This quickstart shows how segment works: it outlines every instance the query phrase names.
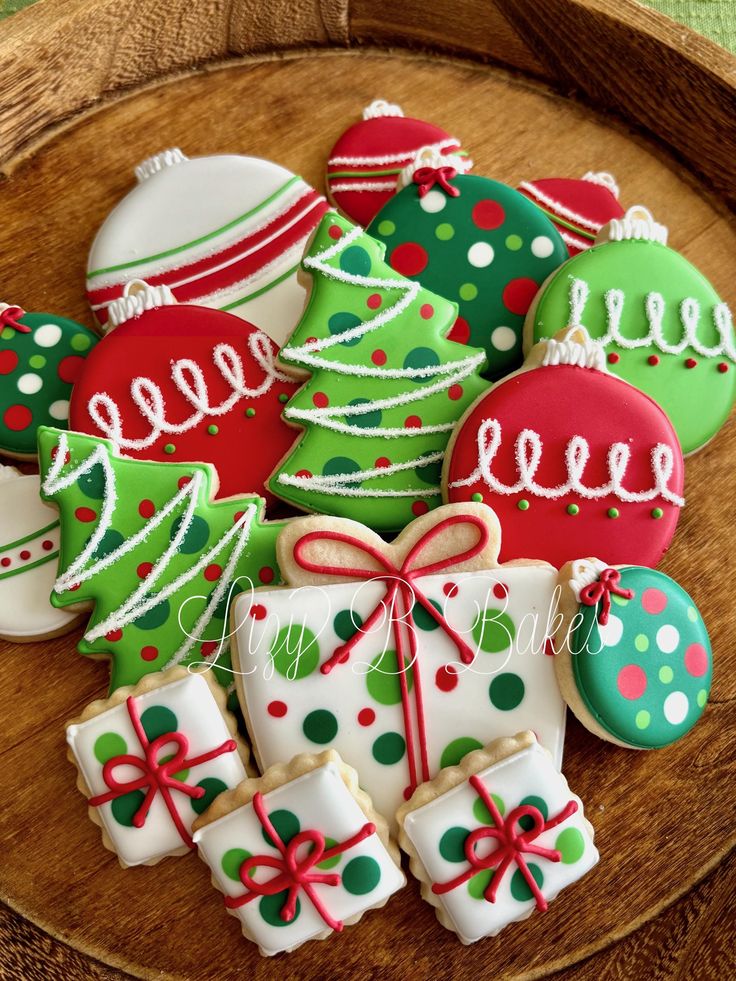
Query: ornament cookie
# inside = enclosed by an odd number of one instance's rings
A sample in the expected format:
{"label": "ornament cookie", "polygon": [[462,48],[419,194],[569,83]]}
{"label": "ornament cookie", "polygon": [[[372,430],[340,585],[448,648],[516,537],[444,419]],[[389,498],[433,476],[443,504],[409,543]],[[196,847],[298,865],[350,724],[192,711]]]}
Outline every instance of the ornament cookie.
{"label": "ornament cookie", "polygon": [[16,305],[0,304],[0,452],[17,459],[33,459],[37,456],[36,436],[39,425],[50,425],[65,428],[67,424],[70,394],[88,355],[98,340],[98,336],[84,326],[66,318],[44,313],[28,313]]}
{"label": "ornament cookie", "polygon": [[653,221],[646,208],[630,208],[624,219],[613,221],[600,232],[597,245],[566,263],[544,286],[527,318],[526,341],[528,345],[554,334],[561,324],[584,325],[591,336],[605,347],[610,372],[638,387],[663,407],[674,427],[685,455],[695,452],[712,439],[727,419],[736,396],[736,353],[731,314],[707,279],[679,253],[667,247],[667,229]]}
{"label": "ornament cookie", "polygon": [[604,350],[581,328],[569,328],[554,338],[534,346],[521,370],[499,381],[465,413],[448,448],[443,475],[446,498],[452,502],[481,500],[495,509],[504,530],[501,560],[517,559],[533,553],[558,567],[575,555],[591,552],[603,541],[612,562],[635,562],[655,567],[671,541],[683,503],[684,462],[676,434],[662,409],[649,397],[607,371]]}
{"label": "ornament cookie", "polygon": [[216,155],[189,159],[176,147],[151,157],[134,169],[138,185],[114,208],[97,233],[88,258],[87,297],[99,325],[109,328],[107,309],[131,279],[143,279],[151,285],[169,287],[179,302],[228,310],[261,328],[279,345],[289,335],[302,310],[305,292],[295,277],[306,241],[327,208],[326,200],[300,178],[271,161],[236,155]]}
{"label": "ornament cookie", "polygon": [[437,919],[466,945],[498,933],[510,923],[528,918],[536,910],[544,912],[561,891],[576,882],[598,863],[599,854],[593,843],[593,828],[584,816],[582,801],[571,790],[548,753],[537,742],[531,732],[523,732],[514,737],[497,739],[485,748],[468,755],[459,766],[444,770],[432,781],[422,785],[398,812],[401,848],[409,855],[412,873],[420,880],[422,897],[435,908]]}
{"label": "ornament cookie", "polygon": [[403,188],[380,210],[367,231],[386,245],[386,260],[395,271],[458,304],[458,317],[450,338],[484,348],[488,358],[487,375],[494,378],[516,368],[522,360],[522,329],[527,311],[541,283],[568,257],[566,246],[552,223],[540,210],[515,189],[488,178],[460,173],[456,159],[422,154],[401,173]]}
{"label": "ornament cookie", "polygon": [[560,573],[561,595],[560,607],[563,617],[556,635],[554,662],[562,694],[582,724],[600,737],[629,749],[657,749],[671,744],[690,731],[704,711],[711,685],[712,657],[710,638],[698,609],[680,585],[661,572],[638,566],[611,566],[595,558],[578,560],[564,566]]}
{"label": "ornament cookie", "polygon": [[613,219],[624,217],[624,210],[619,201],[619,188],[611,174],[604,172],[588,172],[581,179],[553,178],[522,182],[517,189],[536,204],[540,209],[555,225],[566,245],[570,256],[574,256],[592,246],[599,231]]}
{"label": "ornament cookie", "polygon": [[141,283],[128,283],[123,296],[109,307],[117,328],[107,334],[89,358],[75,386],[71,402],[70,419],[71,429],[110,439],[124,456],[167,462],[200,462],[212,464],[218,477],[217,496],[223,498],[245,493],[265,493],[265,483],[273,467],[293,443],[293,430],[280,419],[284,404],[298,386],[276,366],[277,347],[266,335],[238,317],[208,308],[174,304],[173,296]]}
{"label": "ornament cookie", "polygon": [[396,192],[398,174],[410,163],[421,148],[428,146],[441,155],[451,154],[457,157],[463,170],[469,170],[473,163],[461,148],[459,141],[438,126],[405,116],[400,107],[378,99],[364,109],[362,119],[342,134],[331,151],[327,166],[327,185],[329,198],[350,220],[365,227]]}
{"label": "ornament cookie", "polygon": [[358,771],[362,785],[388,820],[418,784],[493,738],[524,727],[533,727],[559,764],[562,756],[566,712],[555,682],[549,639],[556,575],[551,566],[537,561],[501,566],[496,563],[501,534],[497,517],[485,505],[471,504],[445,506],[416,520],[390,545],[354,521],[313,516],[292,521],[279,538],[277,556],[288,587],[238,596],[232,615],[237,690],[258,760],[264,767],[302,751],[333,747]]}
{"label": "ornament cookie", "polygon": [[191,833],[193,822],[224,791],[246,778],[247,748],[238,737],[235,717],[225,709],[225,694],[208,674],[193,674],[182,668],[149,675],[135,687],[119,689],[111,698],[90,703],[79,718],[66,726],[70,760],[79,768],[78,787],[88,799],[90,818],[101,827],[104,846],[116,853],[123,868],[143,864],[152,865],[168,855],[182,855],[194,848]]}
{"label": "ornament cookie", "polygon": [[485,361],[483,353],[445,339],[455,315],[455,305],[394,273],[383,261],[384,246],[334,213],[323,218],[302,265],[312,280],[309,300],[301,320],[279,357],[284,364],[312,375],[285,408],[284,419],[306,430],[274,472],[269,485],[273,493],[301,509],[352,517],[382,531],[399,531],[413,518],[440,503],[440,467],[447,441],[461,413],[486,388],[478,374]]}
{"label": "ornament cookie", "polygon": [[55,510],[42,502],[39,496],[40,482],[38,475],[23,475],[12,467],[0,466],[0,638],[17,643],[49,638],[68,632],[80,618],[78,615],[54,608],[48,600],[56,578],[59,552],[59,520]]}
{"label": "ornament cookie", "polygon": [[392,894],[405,885],[397,848],[389,841],[385,820],[374,810],[369,797],[359,786],[357,773],[334,752],[323,752],[317,755],[306,754],[268,769],[260,779],[249,779],[223,796],[195,823],[194,839],[200,855],[212,871],[212,884],[224,894],[225,909],[240,921],[244,936],[257,944],[263,957],[292,950],[311,939],[325,939],[359,920],[366,911],[384,906]]}
{"label": "ornament cookie", "polygon": [[274,543],[283,524],[261,522],[262,498],[251,496],[211,502],[212,470],[200,464],[164,464],[117,457],[111,443],[94,437],[44,428],[39,434],[43,498],[58,507],[61,524],[60,570],[51,599],[54,606],[92,610],[87,630],[77,648],[82,654],[111,656],[111,690],[139,681],[144,675],[180,664],[205,662],[213,665],[218,681],[230,685],[227,615],[232,595],[255,584],[278,582]]}

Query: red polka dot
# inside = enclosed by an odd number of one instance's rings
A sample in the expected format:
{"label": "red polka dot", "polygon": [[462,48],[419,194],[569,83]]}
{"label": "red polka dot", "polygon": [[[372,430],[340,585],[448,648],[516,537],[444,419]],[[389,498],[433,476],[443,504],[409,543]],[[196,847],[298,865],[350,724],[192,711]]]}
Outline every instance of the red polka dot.
{"label": "red polka dot", "polygon": [[308,344],[316,343],[317,339],[315,336],[311,336],[307,338],[305,343]]}
{"label": "red polka dot", "polygon": [[728,364],[722,362],[718,364],[717,369],[720,373],[724,373],[728,372],[729,368]]}
{"label": "red polka dot", "polygon": [[375,462],[375,468],[384,468],[390,466],[390,460],[385,457],[378,457]]}
{"label": "red polka dot", "polygon": [[659,364],[660,358],[655,354],[651,354],[647,359],[647,363],[651,366],[655,366]]}
{"label": "red polka dot", "polygon": [[493,590],[493,594],[496,599],[503,600],[507,598],[509,591],[507,586],[503,583],[494,583]]}
{"label": "red polka dot", "polygon": [[274,579],[275,574],[273,568],[265,566],[260,569],[259,574],[259,578],[262,583],[266,584],[270,584]]}
{"label": "red polka dot", "polygon": [[337,225],[334,224],[329,226],[328,233],[329,237],[335,240],[340,239],[343,233],[341,228]]}
{"label": "red polka dot", "polygon": [[378,366],[382,366],[386,363],[387,357],[385,351],[378,349],[373,351],[371,355],[371,359],[374,364]]}
{"label": "red polka dot", "polygon": [[32,412],[25,406],[16,404],[9,407],[5,412],[3,416],[3,421],[6,428],[12,431],[21,431],[26,429],[32,423]]}
{"label": "red polka dot", "polygon": [[[58,452],[58,446],[55,446],[51,452],[51,459],[54,460],[56,459]],[[65,456],[64,464],[68,464],[70,462],[71,456],[70,452],[68,450]]]}
{"label": "red polka dot", "polygon": [[96,513],[93,509],[86,507],[78,507],[75,511],[75,518],[81,522],[88,523],[94,521],[97,517]]}
{"label": "red polka dot", "polygon": [[309,470],[303,469],[296,472],[295,476],[302,478],[311,478],[312,474]]}
{"label": "red polka dot", "polygon": [[687,358],[685,361],[685,367],[689,369],[696,367],[698,363],[696,359],[692,358]]}
{"label": "red polka dot", "polygon": [[249,614],[253,619],[257,620],[261,620],[265,618],[267,614],[266,608],[261,604],[255,604],[250,608]]}
{"label": "red polka dot", "polygon": [[667,597],[661,590],[651,587],[644,590],[641,596],[641,603],[644,611],[652,615],[656,615],[661,613],[665,608],[667,604]]}
{"label": "red polka dot", "polygon": [[617,364],[620,360],[620,354],[612,352],[607,355],[607,361],[612,364]]}
{"label": "red polka dot", "polygon": [[458,316],[447,338],[457,343],[468,344],[470,337],[470,327],[466,319],[461,316]]}
{"label": "red polka dot", "polygon": [[205,658],[211,657],[218,649],[218,642],[214,641],[206,641],[208,642],[203,642],[200,646],[201,655]]}
{"label": "red polka dot", "polygon": [[42,549],[45,551],[51,551],[54,547],[54,542],[47,539],[42,542]]}
{"label": "red polka dot", "polygon": [[57,368],[57,372],[61,380],[69,384],[74,384],[77,380],[80,374],[84,364],[84,359],[77,355],[71,355],[62,359]]}
{"label": "red polka dot", "polygon": [[406,418],[404,424],[404,428],[420,428],[422,424],[420,416],[413,415]]}
{"label": "red polka dot", "polygon": [[547,656],[555,656],[555,651],[553,639],[550,637],[548,637],[545,643],[544,654]]}
{"label": "red polka dot", "polygon": [[689,674],[695,677],[701,677],[707,672],[708,666],[708,656],[704,647],[698,643],[692,643],[687,648],[684,659],[685,667]]}
{"label": "red polka dot", "polygon": [[368,298],[366,302],[368,308],[373,309],[378,309],[381,305],[382,299],[380,294],[371,294]]}
{"label": "red polka dot", "polygon": [[644,694],[647,684],[647,679],[644,671],[640,666],[633,664],[629,664],[621,669],[617,678],[617,686],[620,693],[623,697],[629,700],[635,700],[639,698]]}
{"label": "red polka dot", "polygon": [[29,550],[25,549],[20,552],[20,559],[24,561],[26,561],[31,557],[31,553]]}
{"label": "red polka dot", "polygon": [[426,303],[421,306],[420,311],[420,315],[423,319],[427,320],[431,318],[434,314],[434,309],[432,305],[428,303]]}
{"label": "red polka dot", "polygon": [[429,505],[424,501],[417,501],[412,504],[412,513],[416,516],[420,516],[425,514],[429,512]]}
{"label": "red polka dot", "polygon": [[239,511],[234,514],[233,519],[233,523],[237,523],[243,516],[246,513],[243,511]]}
{"label": "red polka dot", "polygon": [[357,714],[358,721],[361,726],[366,727],[372,725],[376,717],[375,711],[371,708],[364,708]]}
{"label": "red polka dot", "polygon": [[8,567],[11,563],[11,559],[8,557],[3,557],[0,561],[0,566],[4,567]]}
{"label": "red polka dot", "polygon": [[207,581],[215,581],[221,577],[223,571],[221,566],[213,563],[207,566],[204,571],[204,576]]}
{"label": "red polka dot", "polygon": [[454,597],[458,592],[458,587],[454,582],[448,582],[444,584],[443,589],[444,594],[449,598]]}
{"label": "red polka dot", "polygon": [[69,587],[69,591],[76,591],[80,589],[81,583],[78,582],[73,584]]}
{"label": "red polka dot", "polygon": [[457,384],[453,384],[448,391],[448,396],[451,400],[455,401],[461,398],[463,394],[463,389],[461,385]]}
{"label": "red polka dot", "polygon": [[147,518],[151,518],[155,512],[156,508],[152,500],[144,499],[139,504],[138,509],[140,516]]}
{"label": "red polka dot", "polygon": [[440,691],[447,692],[454,690],[458,683],[457,670],[454,665],[450,664],[441,666],[436,672],[435,681],[437,687]]}
{"label": "red polka dot", "polygon": [[391,254],[390,265],[402,275],[407,277],[419,275],[425,268],[428,262],[428,254],[422,246],[414,242],[406,242],[396,247]]}
{"label": "red polka dot", "polygon": [[123,632],[120,628],[109,632],[105,635],[105,639],[109,642],[113,643],[117,642],[123,637]]}
{"label": "red polka dot", "polygon": [[184,476],[179,479],[178,484],[178,488],[181,489],[185,487],[191,480],[191,476]]}
{"label": "red polka dot", "polygon": [[490,199],[484,199],[476,203],[472,210],[472,219],[474,224],[479,228],[485,230],[491,230],[500,227],[503,223],[505,219],[505,213],[501,204]]}
{"label": "red polka dot", "polygon": [[17,353],[11,350],[0,351],[0,375],[10,374],[14,370],[18,363],[18,357]]}
{"label": "red polka dot", "polygon": [[324,408],[329,405],[329,401],[328,397],[325,393],[321,392],[316,392],[312,398],[313,404],[318,408]]}
{"label": "red polka dot", "polygon": [[522,316],[526,314],[538,289],[537,283],[533,279],[521,277],[510,281],[504,288],[502,295],[503,304],[512,313]]}
{"label": "red polka dot", "polygon": [[137,574],[140,579],[145,579],[149,575],[153,568],[153,563],[149,562],[143,562],[138,565],[137,570]]}
{"label": "red polka dot", "polygon": [[148,662],[153,661],[157,658],[159,653],[157,647],[150,645],[146,645],[141,650],[140,655],[143,660]]}
{"label": "red polka dot", "polygon": [[281,718],[287,714],[287,706],[283,701],[275,700],[268,704],[267,711],[272,717]]}

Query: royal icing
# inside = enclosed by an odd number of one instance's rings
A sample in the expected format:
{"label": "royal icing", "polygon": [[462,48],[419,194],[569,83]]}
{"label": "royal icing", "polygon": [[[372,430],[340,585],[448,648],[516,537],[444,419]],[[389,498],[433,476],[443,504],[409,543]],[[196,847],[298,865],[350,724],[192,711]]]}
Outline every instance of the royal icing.
{"label": "royal icing", "polygon": [[85,783],[90,807],[95,811],[111,845],[124,867],[152,863],[168,855],[182,853],[192,849],[191,826],[221,792],[236,785],[247,776],[233,733],[236,724],[231,716],[227,721],[205,677],[176,672],[176,679],[140,693],[133,693],[117,704],[67,727],[67,741]]}
{"label": "royal icing", "polygon": [[363,110],[363,118],[341,135],[331,151],[327,166],[327,186],[330,199],[351,220],[365,227],[396,192],[398,175],[405,166],[410,163],[419,149],[428,146],[442,154],[459,155],[464,169],[470,169],[472,163],[461,149],[459,141],[442,129],[432,124],[404,116],[400,107],[381,100],[376,100]]}
{"label": "royal icing", "polygon": [[81,434],[42,429],[38,435],[42,473],[42,497],[58,506],[62,529],[59,573],[52,596],[53,605],[93,607],[88,628],[77,649],[84,654],[109,654],[112,658],[111,690],[136,682],[145,674],[177,665],[203,661],[213,664],[220,680],[230,685],[227,621],[228,604],[235,593],[252,585],[279,581],[275,557],[275,541],[282,524],[260,522],[261,498],[253,497],[232,498],[218,503],[210,500],[211,469],[199,464],[164,464],[119,458],[109,442]]}
{"label": "royal icing", "polygon": [[267,792],[256,790],[251,801],[197,830],[194,837],[199,853],[212,871],[213,881],[222,892],[226,909],[240,920],[244,934],[257,944],[265,957],[293,949],[308,941],[342,931],[344,923],[355,922],[368,909],[383,905],[405,882],[405,878],[342,777],[340,766],[330,761]]}
{"label": "royal icing", "polygon": [[[277,348],[267,336],[239,318],[203,307],[166,305],[150,308],[110,332],[94,351],[74,388],[69,419],[74,430],[110,439],[124,456],[168,462],[203,462],[213,464],[218,478],[217,496],[223,498],[250,492],[263,493],[269,473],[293,442],[293,430],[280,419],[284,404],[298,387],[276,367]],[[146,289],[134,295],[145,304]]]}
{"label": "royal icing", "polygon": [[620,190],[611,174],[588,172],[581,179],[553,178],[522,182],[517,189],[536,204],[540,209],[555,225],[566,245],[571,257],[593,246],[598,231],[612,220],[622,218],[625,212],[618,199]]}
{"label": "royal icing", "polygon": [[496,934],[510,923],[527,918],[536,910],[544,911],[560,892],[586,874],[599,860],[580,798],[569,790],[567,782],[549,756],[534,740],[531,744],[470,776],[427,803],[407,812],[402,820],[403,832],[420,862],[425,883],[421,894],[440,910],[442,923],[455,931],[466,945]]}
{"label": "royal icing", "polygon": [[95,316],[102,327],[108,326],[108,306],[120,296],[127,281],[140,277],[153,286],[168,286],[179,302],[225,309],[263,329],[279,345],[286,339],[301,313],[305,294],[295,275],[307,240],[327,207],[326,200],[300,178],[270,161],[235,155],[219,155],[189,159],[177,149],[157,155],[136,168],[138,184],[113,210],[97,233],[88,261],[87,296]]}
{"label": "royal icing", "polygon": [[36,454],[36,435],[39,425],[67,426],[70,394],[88,355],[98,340],[97,336],[85,327],[68,319],[46,313],[27,313],[20,307],[0,303],[0,452],[19,458],[33,458]]}
{"label": "royal icing", "polygon": [[35,475],[22,475],[12,467],[0,467],[0,637],[17,642],[58,635],[70,629],[78,618],[75,614],[55,609],[48,601],[56,576],[59,552],[59,522],[57,513],[39,499],[39,477]]}
{"label": "royal icing", "polygon": [[519,192],[499,182],[475,175],[463,175],[448,165],[433,168],[418,157],[412,181],[383,207],[367,230],[387,246],[387,261],[396,272],[457,303],[459,315],[450,338],[484,348],[488,357],[488,374],[495,377],[516,368],[522,359],[522,331],[525,315],[541,283],[568,257],[566,246],[550,220]]}
{"label": "royal icing", "polygon": [[481,500],[495,508],[505,531],[501,559],[508,560],[535,554],[559,567],[573,555],[595,552],[597,543],[604,541],[614,561],[636,561],[655,566],[672,538],[683,502],[684,465],[676,434],[664,413],[651,399],[607,372],[593,345],[577,329],[548,345],[541,363],[496,384],[466,415],[451,446],[446,478],[447,498],[451,501]]}
{"label": "royal icing", "polygon": [[336,214],[325,216],[302,266],[312,277],[312,291],[303,317],[280,356],[284,363],[310,372],[312,376],[285,408],[284,419],[307,430],[272,476],[269,486],[274,493],[301,508],[356,518],[379,530],[399,530],[413,518],[440,503],[440,470],[446,444],[460,414],[485,387],[478,374],[484,363],[484,354],[444,339],[454,317],[454,305],[392,272],[383,260],[384,247]]}
{"label": "royal icing", "polygon": [[562,324],[583,325],[593,338],[604,344],[610,371],[647,393],[665,410],[677,433],[685,456],[706,444],[726,421],[736,395],[736,349],[730,312],[705,277],[681,255],[666,246],[666,231],[648,218],[645,209],[630,209],[625,218],[611,223],[606,234],[610,238],[566,263],[545,287],[529,317],[527,328],[531,342],[553,335]]}
{"label": "royal icing", "polygon": [[661,572],[637,566],[610,567],[598,561],[580,560],[573,563],[570,584],[579,606],[576,622],[571,625],[568,643],[573,682],[586,712],[596,724],[617,741],[633,748],[652,749],[668,745],[685,735],[701,717],[709,695],[712,673],[711,645],[704,622],[692,600],[679,584]]}

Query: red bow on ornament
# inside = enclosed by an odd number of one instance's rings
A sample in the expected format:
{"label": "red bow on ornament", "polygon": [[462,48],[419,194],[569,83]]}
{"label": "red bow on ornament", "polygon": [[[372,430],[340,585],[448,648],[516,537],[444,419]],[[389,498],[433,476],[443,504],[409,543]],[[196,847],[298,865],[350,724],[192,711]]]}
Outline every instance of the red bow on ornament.
{"label": "red bow on ornament", "polygon": [[583,604],[589,606],[594,606],[601,602],[601,608],[598,614],[598,622],[604,626],[608,623],[611,604],[611,593],[626,599],[634,598],[634,590],[620,588],[621,573],[618,569],[608,567],[602,570],[597,580],[583,587],[580,591],[580,599]]}
{"label": "red bow on ornament", "polygon": [[418,185],[419,198],[423,198],[437,183],[445,193],[453,197],[459,196],[460,192],[458,188],[449,183],[458,173],[457,169],[448,165],[438,167],[424,166],[417,169],[413,175],[413,182]]}
{"label": "red bow on ornament", "polygon": [[[350,849],[376,832],[374,823],[367,823],[354,835],[345,841],[325,849],[325,837],[319,830],[305,830],[298,833],[285,845],[266,812],[262,794],[258,791],[253,798],[253,809],[263,829],[281,855],[277,856],[268,854],[252,855],[245,859],[239,869],[239,877],[247,892],[241,897],[224,897],[227,908],[240,908],[258,897],[273,896],[287,890],[287,896],[280,912],[281,919],[287,924],[294,919],[299,891],[303,891],[328,927],[339,933],[343,928],[342,921],[334,919],[314,889],[316,883],[337,887],[341,881],[340,874],[312,871],[316,866]],[[266,882],[258,882],[251,876],[259,865],[276,870],[277,874]],[[300,849],[304,854],[299,857]]]}
{"label": "red bow on ornament", "polygon": [[[125,700],[131,723],[145,755],[141,757],[125,753],[111,758],[103,765],[102,776],[110,791],[89,798],[89,804],[96,807],[134,791],[145,790],[145,797],[132,822],[135,828],[143,827],[156,794],[160,794],[182,839],[189,848],[194,848],[192,840],[184,825],[171,795],[173,789],[193,799],[200,799],[206,794],[205,788],[190,785],[176,778],[176,774],[218,757],[237,748],[234,740],[228,740],[215,749],[190,759],[185,758],[190,746],[186,736],[178,732],[166,733],[149,742],[140,720],[133,696]],[[141,772],[141,776],[125,781],[119,781],[113,773],[117,766],[130,766]],[[163,746],[176,745],[175,753],[167,757],[166,761],[159,759]]]}
{"label": "red bow on ornament", "polygon": [[25,311],[20,307],[16,305],[9,305],[0,310],[0,330],[8,326],[21,333],[31,333],[31,328],[24,324],[19,323],[19,319],[25,315]]}
{"label": "red bow on ornament", "polygon": [[[571,799],[560,813],[547,821],[538,809],[531,805],[522,805],[514,809],[503,819],[493,798],[477,775],[472,775],[469,782],[491,814],[494,826],[483,826],[476,829],[467,836],[464,843],[464,852],[470,868],[458,876],[444,883],[433,883],[431,892],[442,895],[464,884],[480,871],[495,870],[484,892],[484,898],[491,903],[495,902],[498,888],[506,871],[512,863],[516,864],[535,899],[537,908],[541,911],[547,910],[547,902],[526,863],[524,854],[534,854],[553,862],[558,862],[562,859],[559,851],[532,844],[541,834],[561,824],[578,810],[577,802]],[[485,838],[495,838],[499,845],[487,855],[481,856],[476,852],[477,845]],[[533,823],[529,830],[517,830],[523,817],[529,817]]]}

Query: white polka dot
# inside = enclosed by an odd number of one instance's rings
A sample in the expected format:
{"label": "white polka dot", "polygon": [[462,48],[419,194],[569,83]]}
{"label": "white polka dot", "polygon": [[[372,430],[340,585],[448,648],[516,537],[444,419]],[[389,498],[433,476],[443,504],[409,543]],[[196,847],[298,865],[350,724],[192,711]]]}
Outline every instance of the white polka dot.
{"label": "white polka dot", "polygon": [[667,721],[673,725],[678,725],[683,722],[687,715],[689,707],[688,697],[682,691],[675,691],[668,695],[664,703],[664,714]]}
{"label": "white polka dot", "polygon": [[476,242],[469,248],[467,256],[469,263],[476,268],[483,268],[488,266],[493,261],[494,255],[494,251],[491,245],[485,242]]}
{"label": "white polka dot", "polygon": [[506,351],[510,350],[515,346],[517,338],[515,331],[506,326],[499,326],[494,329],[491,335],[491,341],[493,346],[500,351]]}
{"label": "white polka dot", "polygon": [[61,328],[55,324],[44,324],[36,329],[33,336],[35,343],[41,347],[48,348],[55,346],[61,338],[62,334]]}
{"label": "white polka dot", "polygon": [[69,409],[69,400],[58,400],[51,403],[48,410],[50,416],[54,419],[61,421],[68,419]]}
{"label": "white polka dot", "polygon": [[618,645],[623,635],[623,623],[621,619],[614,615],[610,614],[606,625],[599,625],[599,635],[603,645],[612,647]]}
{"label": "white polka dot", "polygon": [[548,258],[553,252],[554,246],[550,238],[546,236],[536,236],[531,243],[531,250],[533,255],[538,258]]}
{"label": "white polka dot", "polygon": [[436,190],[431,190],[420,199],[420,205],[423,210],[428,213],[436,213],[442,211],[446,205],[447,198],[443,192]]}
{"label": "white polka dot", "polygon": [[38,374],[32,373],[27,373],[20,376],[17,382],[18,391],[26,395],[32,395],[40,391],[43,385],[43,380]]}
{"label": "white polka dot", "polygon": [[664,625],[657,630],[656,639],[657,645],[662,652],[668,654],[673,652],[679,644],[679,633],[676,627],[672,625]]}

